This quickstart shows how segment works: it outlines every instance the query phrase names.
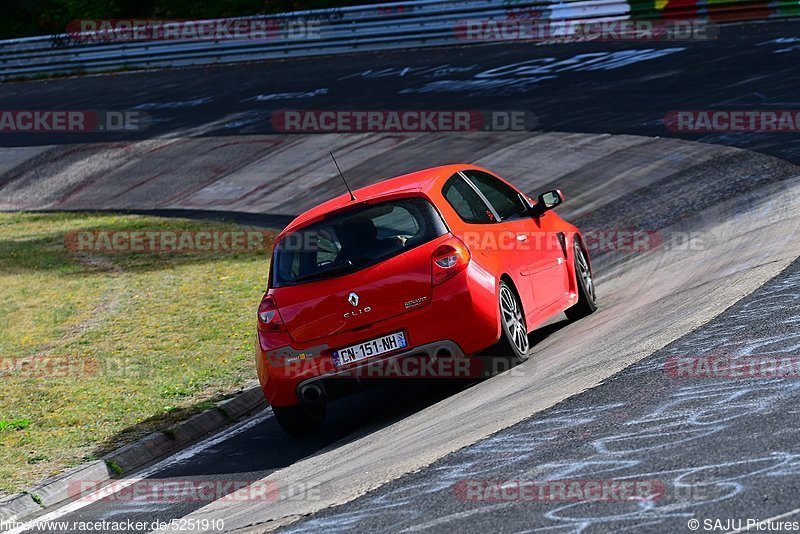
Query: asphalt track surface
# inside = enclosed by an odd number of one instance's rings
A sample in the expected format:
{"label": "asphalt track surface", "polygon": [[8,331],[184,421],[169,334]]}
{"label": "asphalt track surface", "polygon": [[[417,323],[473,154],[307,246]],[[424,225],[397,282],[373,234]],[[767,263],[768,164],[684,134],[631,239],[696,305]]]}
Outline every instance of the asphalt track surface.
{"label": "asphalt track surface", "polygon": [[[639,529],[683,531],[688,517],[772,517],[793,512],[799,451],[796,445],[796,384],[791,381],[677,381],[664,376],[664,359],[675,354],[794,354],[798,348],[795,321],[800,186],[798,166],[766,156],[709,145],[623,136],[473,134],[465,136],[420,136],[370,154],[344,171],[365,182],[372,172],[458,155],[497,170],[533,193],[556,183],[568,192],[563,214],[586,229],[640,227],[668,237],[696,232],[703,240],[698,250],[664,247],[635,254],[597,250],[595,266],[602,307],[595,315],[579,323],[555,322],[533,334],[532,358],[525,364],[489,380],[469,385],[396,384],[338,402],[323,436],[301,441],[283,436],[268,411],[139,474],[153,479],[273,480],[288,497],[276,503],[158,503],[118,502],[72,503],[49,515],[60,520],[225,518],[226,530],[256,532],[282,527],[292,530],[524,530],[540,528],[559,531]],[[264,135],[266,105],[254,110],[253,96],[328,90],[294,100],[278,99],[282,107],[339,108],[431,107],[534,110],[541,129],[665,135],[663,127],[653,122],[671,109],[791,106],[797,52],[769,41],[800,28],[797,23],[752,24],[706,44],[599,43],[561,46],[500,45],[204,69],[191,69],[3,85],[0,92],[3,108],[126,109],[137,105],[164,119],[142,135],[160,139],[199,136],[216,143],[220,136]],[[668,487],[666,498],[653,504],[632,503],[464,503],[455,497],[452,486],[465,479],[543,479],[556,477],[658,479]],[[678,46],[684,50],[607,69],[560,71],[547,80],[515,75],[489,88],[476,73],[536,58]],[[704,137],[797,161],[797,139],[789,134]],[[286,197],[276,196],[242,210],[284,216],[302,204],[276,209]],[[105,141],[110,138],[39,138],[3,138],[10,145]],[[88,188],[69,208],[107,207],[105,191]],[[29,193],[14,200],[25,206],[52,207],[53,199],[35,200],[35,178],[25,173]],[[449,79],[467,80],[457,91],[419,93],[421,88]],[[312,184],[321,200],[331,179],[320,159],[309,173],[327,177]],[[19,175],[9,171],[0,178],[0,193],[20,191]],[[35,170],[52,148],[19,157]],[[128,208],[165,208],[146,194]],[[69,178],[80,184],[88,173],[84,160]],[[423,156],[424,152],[451,147],[450,155]],[[299,138],[294,142],[307,152],[313,139]],[[259,70],[280,69],[280,78]],[[117,138],[127,148],[136,139]],[[320,490],[301,494],[310,485]]]}
{"label": "asphalt track surface", "polygon": [[[149,138],[162,135],[233,135],[271,133],[270,114],[279,109],[474,109],[527,110],[538,118],[537,130],[637,134],[652,136],[674,135],[663,126],[663,115],[674,109],[800,109],[796,81],[800,76],[800,41],[792,37],[800,33],[799,21],[723,25],[718,39],[709,41],[598,42],[565,44],[507,43],[258,63],[232,66],[181,69],[8,84],[0,86],[0,101],[5,109],[139,110],[152,116],[152,127],[134,135],[119,133],[2,135],[0,145],[10,146]],[[752,149],[800,163],[800,139],[791,133],[684,134],[685,138]]]}

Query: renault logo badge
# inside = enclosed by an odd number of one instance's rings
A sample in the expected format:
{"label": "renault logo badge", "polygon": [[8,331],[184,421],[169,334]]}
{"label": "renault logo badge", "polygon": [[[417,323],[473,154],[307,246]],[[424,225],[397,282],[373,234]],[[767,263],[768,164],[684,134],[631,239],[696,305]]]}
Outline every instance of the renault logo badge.
{"label": "renault logo badge", "polygon": [[351,292],[348,297],[348,301],[351,305],[355,307],[358,305],[359,301],[359,297],[355,292]]}

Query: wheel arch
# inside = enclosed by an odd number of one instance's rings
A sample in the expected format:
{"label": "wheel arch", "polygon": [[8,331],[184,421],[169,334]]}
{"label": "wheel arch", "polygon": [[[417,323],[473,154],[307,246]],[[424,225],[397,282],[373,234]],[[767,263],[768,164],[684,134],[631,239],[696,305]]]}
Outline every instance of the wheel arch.
{"label": "wheel arch", "polygon": [[583,250],[585,258],[588,264],[590,270],[593,274],[592,260],[589,253],[588,249],[581,233],[576,230],[573,235],[573,240],[579,244]]}
{"label": "wheel arch", "polygon": [[[496,292],[499,300],[499,288],[500,280],[508,284],[514,292],[523,311],[523,315],[527,317],[527,313],[530,311],[525,308],[525,303],[523,302],[516,284],[511,276],[507,273],[503,272],[498,279],[497,290]],[[498,320],[498,326],[500,326],[499,319]]]}

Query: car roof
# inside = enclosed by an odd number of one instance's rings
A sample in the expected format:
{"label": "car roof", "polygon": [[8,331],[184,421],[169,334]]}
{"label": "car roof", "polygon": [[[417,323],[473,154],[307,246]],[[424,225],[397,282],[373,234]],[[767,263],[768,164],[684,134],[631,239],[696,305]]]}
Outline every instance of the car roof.
{"label": "car roof", "polygon": [[[354,190],[353,193],[358,202],[373,201],[382,197],[386,197],[404,193],[411,195],[417,193],[425,193],[435,189],[456,172],[466,169],[481,169],[475,165],[461,164],[450,164],[426,169],[388,179]],[[326,215],[344,208],[352,204],[349,193],[345,193],[323,203],[301,214],[290,223],[281,233],[282,235],[310,223],[322,218]]]}

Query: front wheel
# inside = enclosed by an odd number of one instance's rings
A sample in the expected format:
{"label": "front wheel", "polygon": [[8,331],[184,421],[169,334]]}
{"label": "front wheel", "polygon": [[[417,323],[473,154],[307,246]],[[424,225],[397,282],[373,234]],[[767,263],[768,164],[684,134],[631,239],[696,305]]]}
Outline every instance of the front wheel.
{"label": "front wheel", "polygon": [[271,407],[278,423],[287,434],[294,436],[308,435],[319,432],[324,425],[326,413],[326,405],[324,400],[313,404],[303,404],[286,407]]}
{"label": "front wheel", "polygon": [[594,284],[590,267],[585,253],[583,248],[577,240],[574,240],[574,262],[579,299],[577,303],[565,311],[567,318],[571,320],[576,320],[587,316],[594,312],[597,308],[597,302]]}

